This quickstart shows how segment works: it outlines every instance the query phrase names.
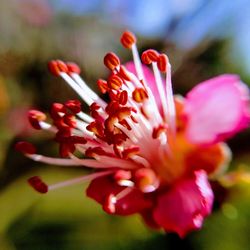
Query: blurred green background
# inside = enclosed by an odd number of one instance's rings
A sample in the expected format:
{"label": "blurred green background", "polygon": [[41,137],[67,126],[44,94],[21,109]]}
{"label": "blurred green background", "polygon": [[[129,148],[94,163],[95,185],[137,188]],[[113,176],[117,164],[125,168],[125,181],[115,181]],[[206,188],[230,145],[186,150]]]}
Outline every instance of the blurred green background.
{"label": "blurred green background", "polygon": [[[124,29],[130,29],[138,35],[138,50],[153,48],[168,53],[173,67],[173,79],[175,93],[184,94],[196,84],[205,79],[226,72],[240,74],[244,82],[250,85],[250,8],[247,0],[230,2],[226,0],[217,1],[213,0],[130,0],[126,1],[112,0],[2,0],[0,11],[0,189],[0,250],[90,250],[95,249],[126,250],[148,249],[241,250],[250,249],[250,183],[246,180],[241,182],[227,190],[220,187],[213,214],[206,221],[201,231],[192,233],[182,241],[176,235],[152,231],[146,227],[137,216],[122,218],[105,214],[95,202],[86,198],[83,185],[78,185],[56,191],[43,196],[36,193],[26,183],[27,178],[34,175],[42,175],[48,182],[52,183],[83,174],[85,170],[60,168],[40,164],[31,161],[14,151],[13,146],[17,140],[28,140],[36,144],[40,153],[51,155],[58,152],[49,135],[34,131],[29,125],[26,118],[27,109],[35,107],[46,112],[53,102],[61,102],[78,96],[62,81],[50,75],[47,70],[47,62],[52,59],[60,59],[77,62],[82,67],[82,76],[96,90],[95,82],[98,78],[108,76],[102,62],[105,52],[114,51],[119,54],[123,62],[131,60],[131,55],[119,43],[119,38]],[[228,142],[235,156],[229,170],[240,169],[249,172],[250,156],[250,131],[246,130]]]}

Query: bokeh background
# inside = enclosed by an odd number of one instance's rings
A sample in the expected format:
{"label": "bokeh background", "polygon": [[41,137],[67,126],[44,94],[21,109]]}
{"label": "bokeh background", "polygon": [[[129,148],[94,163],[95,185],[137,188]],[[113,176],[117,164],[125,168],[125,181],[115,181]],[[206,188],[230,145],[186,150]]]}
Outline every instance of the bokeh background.
{"label": "bokeh background", "polygon": [[[106,77],[108,73],[102,63],[103,57],[107,51],[114,51],[119,54],[123,62],[131,60],[131,55],[119,43],[119,38],[124,29],[129,29],[138,35],[138,47],[140,51],[149,48],[154,48],[169,55],[173,68],[173,79],[175,92],[183,95],[196,84],[205,79],[226,72],[240,74],[243,81],[250,85],[250,6],[248,0],[229,1],[225,0],[88,0],[1,0],[0,5],[0,224],[0,250],[97,250],[177,249],[212,250],[250,250],[250,184],[247,178],[241,178],[237,184],[227,189],[214,184],[218,194],[213,213],[206,221],[201,231],[192,233],[182,241],[176,235],[153,231],[145,227],[137,216],[123,218],[106,215],[95,202],[86,198],[84,194],[85,185],[78,185],[59,190],[43,196],[36,193],[26,183],[27,178],[34,175],[41,175],[50,183],[67,179],[84,173],[84,169],[69,169],[46,166],[31,161],[14,151],[13,146],[16,141],[26,139],[36,144],[40,152],[46,154],[57,154],[57,148],[49,135],[34,131],[27,122],[26,115],[28,108],[35,108],[48,111],[52,102],[60,102],[77,97],[63,81],[50,75],[47,69],[47,61],[59,58],[64,60],[77,62],[82,68],[82,75],[95,90],[95,81],[101,77]],[[234,154],[234,158],[228,170],[245,172],[250,171],[250,131],[247,130],[228,142]]]}

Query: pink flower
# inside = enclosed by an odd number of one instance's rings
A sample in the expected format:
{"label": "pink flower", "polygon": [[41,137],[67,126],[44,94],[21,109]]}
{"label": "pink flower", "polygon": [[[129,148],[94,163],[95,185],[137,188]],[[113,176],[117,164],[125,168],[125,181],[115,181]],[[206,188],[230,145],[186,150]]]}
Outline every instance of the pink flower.
{"label": "pink flower", "polygon": [[123,66],[115,53],[108,53],[104,58],[104,63],[111,73],[107,80],[100,79],[97,83],[102,93],[107,93],[111,100],[107,103],[89,88],[79,75],[80,71],[79,67],[72,63],[65,63],[59,60],[50,62],[49,69],[54,75],[62,77],[80,96],[90,107],[90,115],[81,112],[81,103],[76,100],[70,100],[63,104],[59,103],[53,103],[50,114],[54,124],[47,123],[45,114],[36,110],[30,110],[29,119],[34,128],[47,130],[55,134],[55,139],[59,146],[60,153],[63,158],[55,158],[38,155],[33,145],[26,142],[17,143],[16,148],[34,160],[51,164],[69,166],[74,165],[87,167],[96,169],[94,173],[48,186],[38,175],[29,179],[30,185],[40,192],[45,193],[54,189],[86,181],[91,181],[86,192],[88,196],[102,205],[104,211],[110,214],[125,215],[139,213],[147,224],[154,228],[161,228],[169,232],[176,232],[183,238],[188,232],[201,228],[204,218],[211,213],[213,202],[213,192],[209,183],[209,178],[215,178],[224,171],[230,159],[230,150],[222,141],[248,126],[250,118],[248,103],[249,99],[249,91],[236,75],[223,75],[204,82],[200,84],[188,93],[186,98],[173,96],[171,82],[171,67],[166,54],[160,54],[154,50],[148,50],[142,53],[142,63],[152,65],[153,74],[142,65],[136,47],[136,38],[131,32],[124,32],[121,38],[123,46],[132,50],[134,65]]}

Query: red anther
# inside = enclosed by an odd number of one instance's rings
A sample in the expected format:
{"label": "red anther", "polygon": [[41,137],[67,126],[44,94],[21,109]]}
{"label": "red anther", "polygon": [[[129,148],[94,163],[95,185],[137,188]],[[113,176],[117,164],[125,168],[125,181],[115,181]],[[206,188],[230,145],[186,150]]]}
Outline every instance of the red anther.
{"label": "red anther", "polygon": [[120,39],[120,40],[122,44],[125,48],[129,48],[129,50],[132,46],[132,45],[136,43],[136,39],[135,35],[131,32],[129,31],[125,31],[122,35]]}
{"label": "red anther", "polygon": [[104,58],[104,65],[109,69],[112,71],[116,69],[118,65],[119,67],[120,63],[120,60],[118,56],[114,53],[112,52],[110,52],[106,54]]}
{"label": "red anther", "polygon": [[102,123],[101,123],[97,121],[94,121],[90,123],[86,128],[88,131],[93,132],[96,136],[103,137],[104,135],[104,129]]}
{"label": "red anther", "polygon": [[122,120],[118,122],[129,130],[131,130],[131,128],[127,121],[126,120]]}
{"label": "red anther", "polygon": [[48,63],[48,68],[51,73],[56,76],[58,76],[63,72],[67,73],[68,72],[68,68],[66,64],[62,61],[58,60],[53,60]]}
{"label": "red anther", "polygon": [[116,114],[119,121],[121,121],[125,119],[126,118],[131,115],[131,108],[127,107],[121,107]]}
{"label": "red anther", "polygon": [[113,140],[112,144],[116,144],[118,146],[122,144],[123,143],[125,142],[128,137],[123,133],[121,132],[122,133],[114,134],[113,133],[112,142]]}
{"label": "red anther", "polygon": [[90,157],[95,157],[97,155],[108,155],[108,153],[107,153],[100,147],[89,147],[85,152],[85,156]]}
{"label": "red anther", "polygon": [[118,96],[117,98],[117,93],[114,92],[116,91],[110,90],[108,91],[109,97],[110,99],[114,101],[119,101]]}
{"label": "red anther", "polygon": [[40,122],[46,120],[46,116],[43,112],[36,110],[30,110],[28,113],[28,118],[30,123],[34,129],[39,129],[37,130],[41,129],[41,127],[39,123]]}
{"label": "red anther", "polygon": [[46,193],[48,192],[48,188],[47,184],[43,182],[41,178],[38,176],[34,176],[28,179],[28,181],[29,185],[34,188],[34,189],[40,193]]}
{"label": "red anther", "polygon": [[115,114],[120,108],[120,106],[118,102],[116,101],[113,101],[109,102],[105,109],[105,111],[109,114]]}
{"label": "red anther", "polygon": [[53,124],[59,131],[62,130],[67,129],[71,129],[72,127],[65,123],[64,117],[61,118],[57,119],[56,118],[53,122]]}
{"label": "red anther", "polygon": [[56,136],[55,140],[60,143],[73,144],[86,144],[87,142],[87,141],[84,137],[76,136],[65,135],[57,133]]}
{"label": "red anther", "polygon": [[123,170],[120,170],[116,171],[116,172],[113,177],[115,180],[115,181],[126,180],[130,180],[132,176],[131,171]]}
{"label": "red anther", "polygon": [[73,62],[67,62],[66,65],[69,73],[75,73],[79,75],[81,71],[80,67],[75,63]]}
{"label": "red anther", "polygon": [[86,144],[87,142],[87,141],[84,137],[78,136],[71,136],[67,138],[68,142],[74,144]]}
{"label": "red anther", "polygon": [[119,145],[114,144],[113,146],[113,150],[116,156],[120,158],[121,158],[122,155],[121,154],[122,147]]}
{"label": "red anther", "polygon": [[75,145],[70,143],[60,143],[59,150],[60,156],[64,158],[69,157],[69,154],[74,152],[75,150]]}
{"label": "red anther", "polygon": [[124,67],[126,66],[121,65],[120,68],[119,72],[119,76],[123,79],[127,81],[131,81],[131,79],[129,75],[129,71]]}
{"label": "red anther", "polygon": [[158,187],[159,183],[158,179],[155,173],[152,169],[148,168],[141,168],[135,171],[134,177],[136,186],[143,192],[148,193],[146,192],[151,192],[153,191]]}
{"label": "red anther", "polygon": [[64,105],[65,105],[65,107],[69,109],[73,114],[77,114],[77,113],[81,112],[81,102],[78,100],[70,100],[66,101]]}
{"label": "red anther", "polygon": [[116,198],[113,194],[109,194],[105,199],[103,205],[103,209],[106,213],[110,214],[114,214],[116,210],[115,204],[116,202]]}
{"label": "red anther", "polygon": [[21,141],[19,143],[18,141],[15,145],[15,150],[19,151],[25,154],[29,154],[31,155],[36,153],[36,149],[33,144],[29,143],[30,142]]}
{"label": "red anther", "polygon": [[131,147],[126,149],[122,152],[123,158],[127,159],[134,155],[138,154],[140,150],[141,149],[137,146],[131,146]]}
{"label": "red anther", "polygon": [[93,102],[90,106],[90,110],[92,111],[96,111],[100,109],[100,106],[95,102]]}
{"label": "red anther", "polygon": [[150,118],[150,116],[147,112],[143,106],[140,108],[140,110],[141,112],[144,117],[148,119]]}
{"label": "red anther", "polygon": [[109,87],[108,86],[107,81],[106,81],[102,79],[98,79],[97,82],[98,87],[102,94],[104,94],[108,91]]}
{"label": "red anther", "polygon": [[113,132],[115,128],[115,126],[114,126],[118,121],[118,120],[117,116],[113,115],[110,115],[105,121],[105,127],[109,132]]}
{"label": "red anther", "polygon": [[72,128],[75,128],[77,124],[76,117],[73,115],[64,115],[63,119],[62,119],[65,124]]}
{"label": "red anther", "polygon": [[[132,115],[130,118],[131,118],[131,119],[134,123],[138,123],[137,119]],[[134,110],[132,111],[136,113]]]}
{"label": "red anther", "polygon": [[69,129],[61,129],[56,133],[55,137],[55,141],[61,143],[61,142],[65,142],[67,140],[64,138],[69,138],[67,137],[71,136],[71,130]]}
{"label": "red anther", "polygon": [[158,58],[157,63],[158,68],[160,71],[165,73],[167,71],[168,57],[164,54],[160,54]]}
{"label": "red anther", "polygon": [[151,49],[147,49],[149,50],[144,51],[141,56],[141,59],[144,64],[151,64],[152,62],[156,62],[159,56],[159,53],[155,50]]}
{"label": "red anther", "polygon": [[126,104],[128,100],[128,94],[126,90],[123,90],[123,91],[119,93],[118,98],[119,96],[119,104],[122,105],[126,105]]}
{"label": "red anther", "polygon": [[148,98],[148,95],[146,91],[144,90],[146,89],[141,88],[137,88],[133,91],[132,96],[132,97],[136,102],[140,103],[144,101],[144,100]]}
{"label": "red anther", "polygon": [[152,133],[152,137],[155,139],[159,137],[161,133],[167,133],[168,127],[166,124],[162,124],[160,125],[156,128],[154,128]]}
{"label": "red anther", "polygon": [[58,119],[59,119],[63,116],[59,114],[61,113],[64,114],[66,113],[66,109],[64,105],[60,103],[53,103],[50,111],[51,118],[55,120]]}
{"label": "red anther", "polygon": [[111,75],[108,80],[107,83],[109,88],[116,90],[119,90],[121,87],[123,83],[123,80],[117,75]]}

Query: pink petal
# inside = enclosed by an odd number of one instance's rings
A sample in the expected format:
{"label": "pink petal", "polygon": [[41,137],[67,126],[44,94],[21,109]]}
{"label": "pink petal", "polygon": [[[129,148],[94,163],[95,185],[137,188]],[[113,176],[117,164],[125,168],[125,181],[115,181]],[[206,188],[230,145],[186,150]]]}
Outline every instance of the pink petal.
{"label": "pink petal", "polygon": [[[124,197],[118,200],[115,205],[116,209],[115,214],[120,215],[128,215],[140,212],[144,209],[148,208],[152,206],[152,203],[150,199],[145,197],[139,190],[135,189],[134,190]],[[105,201],[105,198],[109,196],[111,194],[116,195],[121,192],[124,188],[116,184],[112,178],[108,177],[102,177],[96,179],[92,181],[86,191],[88,197],[89,197],[95,200],[99,203],[103,205]]]}
{"label": "pink petal", "polygon": [[250,120],[249,99],[249,91],[246,85],[241,82],[238,76],[234,75],[222,75],[201,83],[191,90],[187,95],[184,105],[184,113],[187,118],[187,126],[186,133],[187,137],[191,142],[199,144],[208,144],[222,141],[248,126]]}
{"label": "pink petal", "polygon": [[207,179],[207,175],[204,170],[200,170],[195,172],[192,178],[182,180],[176,184],[173,188],[159,196],[158,199],[157,205],[153,213],[154,218],[157,224],[161,226],[167,231],[174,232],[178,233],[180,237],[184,237],[188,232],[193,230],[200,229],[203,223],[204,218],[211,213],[212,206],[213,202],[213,193],[210,185]]}

